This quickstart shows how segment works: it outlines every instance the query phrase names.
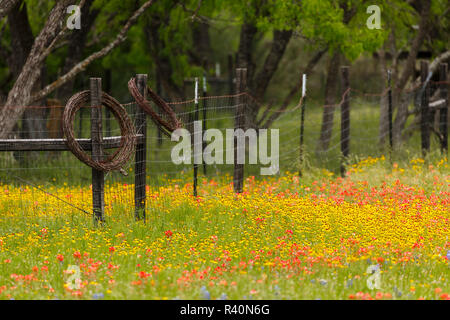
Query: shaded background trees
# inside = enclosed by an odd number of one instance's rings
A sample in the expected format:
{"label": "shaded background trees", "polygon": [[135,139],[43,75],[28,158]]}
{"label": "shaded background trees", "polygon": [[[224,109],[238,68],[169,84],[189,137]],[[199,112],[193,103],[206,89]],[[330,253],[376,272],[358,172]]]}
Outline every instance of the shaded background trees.
{"label": "shaded background trees", "polygon": [[[405,101],[401,101],[401,91],[415,85],[418,74],[417,60],[421,52],[428,52],[428,58],[448,62],[449,16],[449,3],[441,0],[377,1],[381,9],[381,30],[371,30],[366,27],[367,6],[374,3],[362,0],[334,1],[217,0],[213,1],[187,0],[126,1],[86,0],[82,1],[0,0],[0,138],[13,133],[14,126],[21,125],[21,132],[44,132],[45,123],[32,123],[33,116],[23,112],[17,106],[46,104],[45,98],[58,98],[63,105],[73,92],[85,89],[82,79],[92,75],[103,76],[110,69],[114,96],[123,100],[129,99],[125,81],[135,73],[150,73],[150,85],[158,89],[167,100],[183,100],[193,95],[184,79],[205,74],[214,76],[217,62],[222,66],[222,75],[228,75],[227,65],[231,55],[233,67],[245,67],[248,71],[248,90],[260,103],[250,103],[246,124],[250,127],[267,127],[273,124],[279,113],[298,101],[301,73],[309,74],[308,93],[319,105],[332,105],[340,100],[338,67],[342,64],[373,65],[374,69],[366,68],[352,68],[352,78],[365,81],[352,81],[352,85],[363,90],[372,89],[381,91],[386,87],[386,69],[391,69],[393,74],[395,117],[395,142],[408,138],[408,118],[419,116]],[[323,108],[321,132],[316,151],[329,149],[334,114],[332,108]],[[66,8],[71,4],[81,4],[81,30],[65,30]],[[381,100],[380,144],[384,144],[386,128],[386,102]]]}

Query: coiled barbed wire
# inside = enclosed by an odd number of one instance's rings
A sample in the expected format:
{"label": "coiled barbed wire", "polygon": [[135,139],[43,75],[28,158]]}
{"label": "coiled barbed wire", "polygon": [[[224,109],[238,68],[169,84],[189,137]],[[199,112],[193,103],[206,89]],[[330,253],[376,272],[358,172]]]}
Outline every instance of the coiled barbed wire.
{"label": "coiled barbed wire", "polygon": [[161,98],[147,86],[147,91],[150,97],[158,107],[166,113],[169,118],[169,121],[164,120],[153,109],[148,101],[141,94],[136,84],[135,78],[131,78],[128,83],[128,87],[131,95],[132,95],[139,107],[143,109],[147,114],[151,116],[152,121],[160,128],[163,133],[170,137],[171,133],[172,132],[181,127],[181,121],[177,119],[175,113],[169,105]]}
{"label": "coiled barbed wire", "polygon": [[[64,110],[62,120],[62,127],[66,140],[66,144],[73,154],[81,161],[93,168],[102,171],[106,171],[121,170],[122,166],[128,161],[135,150],[136,144],[136,136],[134,126],[126,111],[116,99],[104,92],[102,94],[102,104],[111,110],[119,124],[121,132],[121,138],[120,145],[116,151],[110,156],[100,161],[95,161],[83,150],[81,146],[75,138],[73,125],[76,112],[90,102],[90,91],[86,90],[76,94],[69,99]],[[93,106],[97,108],[102,106]]]}

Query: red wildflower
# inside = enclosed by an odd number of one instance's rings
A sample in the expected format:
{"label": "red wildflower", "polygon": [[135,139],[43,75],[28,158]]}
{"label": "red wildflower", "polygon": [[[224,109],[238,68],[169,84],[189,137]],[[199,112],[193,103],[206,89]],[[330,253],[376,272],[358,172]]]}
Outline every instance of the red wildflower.
{"label": "red wildflower", "polygon": [[146,278],[150,276],[151,274],[144,271],[140,271],[139,273],[139,277],[142,278]]}
{"label": "red wildflower", "polygon": [[61,262],[64,260],[64,256],[60,254],[57,255],[57,259],[60,263]]}
{"label": "red wildflower", "polygon": [[441,295],[440,298],[442,300],[450,300],[450,295],[446,293],[445,293]]}
{"label": "red wildflower", "polygon": [[167,238],[170,238],[173,234],[171,230],[167,230],[166,232],[165,230],[165,234]]}

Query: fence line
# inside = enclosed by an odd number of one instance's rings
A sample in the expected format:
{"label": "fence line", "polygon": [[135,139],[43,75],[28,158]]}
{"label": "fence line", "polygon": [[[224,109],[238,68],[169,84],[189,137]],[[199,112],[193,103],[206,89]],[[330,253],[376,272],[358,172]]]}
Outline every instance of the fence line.
{"label": "fence line", "polygon": [[[243,117],[250,103],[255,104],[261,112],[267,112],[266,117],[279,114],[272,127],[280,129],[280,154],[272,158],[279,161],[280,167],[301,171],[305,164],[302,158],[315,159],[329,170],[338,171],[345,176],[347,163],[352,155],[364,154],[371,155],[380,152],[372,147],[388,136],[391,150],[393,129],[392,108],[400,108],[388,102],[390,110],[388,114],[389,125],[385,131],[379,128],[382,99],[388,98],[392,93],[390,82],[381,93],[368,93],[352,88],[349,82],[342,86],[343,90],[338,103],[313,107],[308,106],[308,112],[304,114],[306,97],[302,95],[297,104],[282,110],[269,107],[250,94],[237,75],[236,94],[208,96],[205,89],[195,99],[166,103],[174,109],[176,117],[183,120],[185,128],[192,129],[194,121],[202,121],[203,129],[218,128],[223,131],[227,128],[244,128]],[[113,172],[96,179],[104,181],[104,191],[103,205],[107,208],[122,203],[127,207],[134,206],[136,219],[145,219],[147,210],[151,209],[146,190],[149,182],[161,174],[193,174],[195,180],[195,195],[201,196],[200,171],[192,172],[193,165],[174,166],[169,156],[173,145],[170,137],[162,136],[153,131],[156,125],[145,126],[146,117],[135,102],[120,104],[128,113],[138,131],[137,138],[140,149],[125,166],[127,172],[135,172],[130,176],[123,176]],[[0,151],[10,150],[1,154],[0,171],[6,173],[5,177],[0,176],[0,182],[14,180],[10,172],[14,172],[18,180],[33,182],[19,177],[21,171],[25,174],[31,172],[30,177],[45,175],[56,168],[60,176],[66,171],[71,171],[67,178],[77,179],[76,174],[81,177],[73,183],[82,185],[89,181],[85,165],[73,161],[73,157],[66,151],[65,138],[49,139],[9,139],[0,141]],[[426,141],[434,132],[439,139],[441,151],[445,155],[448,150],[447,113],[448,105],[446,93],[449,82],[442,66],[441,81],[428,81],[427,89],[440,89],[439,103],[420,100],[420,111],[427,111],[426,116],[409,125],[406,131],[414,132],[421,127],[421,139],[426,142],[418,149],[429,152],[431,144]],[[23,117],[14,135],[19,136],[49,134],[48,130],[42,123],[57,122],[61,118],[56,114],[43,113],[29,118]],[[244,190],[244,170],[250,170],[251,166],[235,165],[233,173],[234,190],[239,193]],[[396,94],[407,102],[407,107],[417,104],[416,97],[423,91],[422,84]],[[122,140],[121,136],[101,138],[102,151],[107,155],[109,149],[120,147]],[[347,113],[341,114],[334,112],[331,121],[322,123],[322,129],[315,125],[321,121],[320,111],[326,108],[339,110],[347,109]],[[206,165],[203,161],[203,177],[210,178],[229,171],[230,167],[215,165],[213,170],[206,170]],[[324,131],[329,133],[327,148],[313,150],[319,136]],[[89,121],[89,112],[78,115],[79,125],[79,136],[87,132],[88,127],[82,128],[82,124]],[[94,142],[86,138],[77,139],[85,151],[92,150]],[[48,106],[28,106],[24,109],[61,109],[65,107],[58,105]],[[102,201],[91,199],[96,213],[103,212]],[[236,159],[237,150],[235,142],[232,149],[225,147],[221,156],[233,151]],[[113,134],[120,131],[116,124],[112,124],[108,133]],[[40,150],[58,152],[59,156],[48,152],[43,156],[33,152]],[[437,129],[431,129],[434,118],[439,118]],[[97,103],[82,109],[99,110]],[[300,130],[304,131],[304,141],[298,142]],[[123,185],[122,192],[115,191],[113,185]],[[38,126],[33,126],[27,122],[43,122]],[[58,186],[50,181],[45,180],[45,185]],[[202,152],[207,145],[202,138]],[[333,163],[334,159],[340,159],[339,164]],[[304,128],[300,121],[304,115]],[[144,94],[143,84],[139,90]],[[98,221],[104,216],[98,215]],[[58,183],[63,180],[58,176]],[[359,143],[359,147],[355,147],[355,143]],[[251,170],[246,174],[253,174]]]}

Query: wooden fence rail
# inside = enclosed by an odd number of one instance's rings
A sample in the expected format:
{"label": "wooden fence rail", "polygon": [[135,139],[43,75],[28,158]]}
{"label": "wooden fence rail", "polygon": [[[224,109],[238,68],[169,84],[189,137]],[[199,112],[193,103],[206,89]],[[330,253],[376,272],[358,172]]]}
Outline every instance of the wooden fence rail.
{"label": "wooden fence rail", "polygon": [[[0,152],[11,151],[67,151],[71,150],[67,147],[66,139],[0,139]],[[107,137],[103,138],[102,145],[103,149],[112,149],[120,147],[121,143],[121,136],[114,136],[112,137]],[[91,139],[85,138],[80,139],[76,139],[77,141],[85,151],[92,151],[92,143]],[[136,134],[138,144],[143,141],[143,134]]]}
{"label": "wooden fence rail", "polygon": [[[102,137],[102,109],[97,107],[102,105],[102,78],[90,78],[91,106],[91,139],[81,138],[76,140],[80,145],[83,150],[92,152],[92,159],[96,161],[103,161],[103,151],[107,149],[119,148],[123,145],[122,136]],[[145,219],[146,157],[147,146],[146,139],[146,114],[142,109],[136,110],[136,125],[137,127],[136,140],[137,145],[135,159],[135,213],[136,219]],[[0,139],[0,152],[15,151],[70,151],[66,139],[58,138],[60,139]],[[104,172],[93,168],[92,173],[93,218],[95,223],[104,221]],[[139,89],[145,98],[147,82],[147,75],[141,74],[137,76]],[[109,127],[106,131],[110,131]]]}

